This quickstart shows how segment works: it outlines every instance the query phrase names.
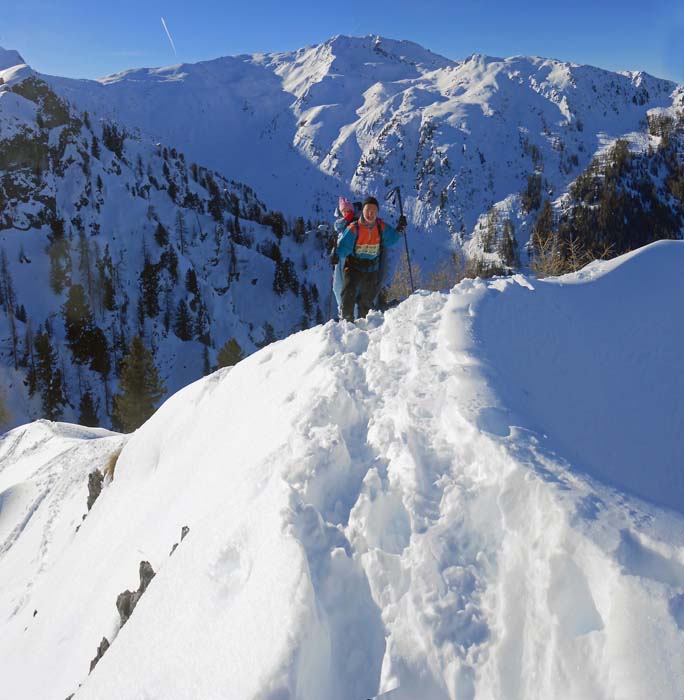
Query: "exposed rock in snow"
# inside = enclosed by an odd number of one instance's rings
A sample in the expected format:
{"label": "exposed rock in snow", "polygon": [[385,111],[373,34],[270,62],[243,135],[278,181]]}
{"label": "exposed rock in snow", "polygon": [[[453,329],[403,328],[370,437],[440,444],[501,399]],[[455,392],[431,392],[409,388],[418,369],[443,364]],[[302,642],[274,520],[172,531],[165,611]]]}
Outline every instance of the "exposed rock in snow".
{"label": "exposed rock in snow", "polygon": [[121,628],[126,623],[133,613],[139,601],[155,574],[149,562],[145,561],[141,561],[139,570],[140,584],[136,591],[127,590],[119,594],[116,601],[116,606],[119,613]]}
{"label": "exposed rock in snow", "polygon": [[101,492],[104,478],[103,474],[99,470],[95,470],[88,475],[88,493],[87,508],[89,512],[91,509]]}
{"label": "exposed rock in snow", "polygon": [[[100,660],[104,655],[111,645],[105,636],[98,647],[96,655],[90,663],[90,672],[92,672],[95,667]],[[73,696],[68,697],[74,697]]]}

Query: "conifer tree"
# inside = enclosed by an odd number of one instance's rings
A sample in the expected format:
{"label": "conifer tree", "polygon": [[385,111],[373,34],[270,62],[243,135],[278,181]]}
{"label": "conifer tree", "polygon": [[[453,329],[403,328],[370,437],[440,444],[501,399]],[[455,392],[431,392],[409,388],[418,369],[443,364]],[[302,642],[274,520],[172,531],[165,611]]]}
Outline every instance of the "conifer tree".
{"label": "conifer tree", "polygon": [[67,343],[77,363],[82,364],[89,363],[90,368],[106,377],[110,370],[110,363],[106,338],[102,330],[95,324],[92,312],[89,306],[82,285],[72,285],[69,289],[69,296],[62,308],[65,326]]}
{"label": "conifer tree", "polygon": [[43,414],[50,420],[57,420],[61,415],[63,408],[67,402],[65,398],[61,371],[57,366],[57,359],[48,332],[38,332],[35,337],[36,359],[36,378],[41,391]]}
{"label": "conifer tree", "polygon": [[185,286],[187,291],[192,294],[196,296],[199,291],[197,276],[195,271],[193,268],[189,268],[186,273]]}
{"label": "conifer tree", "polygon": [[167,192],[170,198],[174,202],[176,202],[178,195],[178,187],[174,181],[170,180],[168,185]]}
{"label": "conifer tree", "polygon": [[115,153],[115,154],[121,161],[123,158],[124,141],[127,136],[125,129],[120,132],[115,124],[103,123],[102,140],[106,148]]}
{"label": "conifer tree", "polygon": [[217,190],[212,193],[207,207],[209,214],[213,217],[215,221],[220,222],[222,221],[222,201],[220,195]]}
{"label": "conifer tree", "polygon": [[145,334],[145,307],[142,295],[138,297],[136,310],[137,312],[138,330],[138,334],[143,338]]}
{"label": "conifer tree", "polygon": [[484,253],[489,253],[493,252],[493,244],[497,237],[499,213],[496,208],[492,207],[487,213],[485,227],[481,239]]}
{"label": "conifer tree", "polygon": [[94,279],[92,262],[91,247],[85,232],[79,231],[78,243],[79,261],[79,270],[81,277],[85,282],[85,287],[88,294],[88,298],[93,304],[94,288]]}
{"label": "conifer tree", "polygon": [[217,359],[219,367],[226,367],[233,366],[244,359],[244,353],[241,347],[235,338],[231,338],[220,348]]}
{"label": "conifer tree", "polygon": [[172,300],[171,290],[167,288],[165,292],[164,299],[164,310],[162,315],[162,319],[165,335],[168,335],[171,325],[173,317]]}
{"label": "conifer tree", "polygon": [[288,283],[286,275],[286,268],[281,260],[275,260],[275,268],[273,284],[273,291],[279,295],[283,295],[287,289]]}
{"label": "conifer tree", "polygon": [[6,253],[4,249],[0,249],[0,304],[8,314],[10,309],[15,309],[17,303],[16,296]]}
{"label": "conifer tree", "polygon": [[7,405],[7,400],[4,388],[0,385],[0,430],[4,429],[4,428],[9,422],[10,418],[10,414]]}
{"label": "conifer tree", "polygon": [[140,276],[141,297],[143,302],[145,312],[148,317],[155,318],[158,316],[160,310],[159,297],[159,267],[153,263],[145,256],[143,267]]}
{"label": "conifer tree", "polygon": [[68,242],[65,236],[63,220],[56,218],[50,222],[51,233],[48,236],[49,243],[48,248],[48,252],[50,260],[50,284],[55,294],[61,294],[64,288],[69,282],[69,275],[71,266],[71,262]]}
{"label": "conifer tree", "polygon": [[27,324],[24,340],[25,355],[22,359],[22,365],[28,369],[26,379],[26,384],[29,392],[29,396],[33,396],[37,389],[37,382],[36,365],[34,351],[34,337],[30,320]]}
{"label": "conifer tree", "polygon": [[276,211],[278,212],[270,212],[264,219],[264,224],[270,225],[271,229],[278,240],[280,242],[285,232],[286,226],[285,218],[282,212]]}
{"label": "conifer tree", "polygon": [[161,247],[166,246],[169,240],[168,232],[163,225],[159,222],[155,230],[154,235],[155,240],[157,244]]}
{"label": "conifer tree", "polygon": [[176,284],[178,280],[178,257],[176,252],[173,247],[168,247],[168,256],[164,259],[166,264],[166,269],[168,269],[170,277],[174,284]]}
{"label": "conifer tree", "polygon": [[176,315],[173,328],[176,335],[181,341],[188,341],[192,339],[192,323],[190,313],[186,303],[182,298],[178,304],[176,311]]}
{"label": "conifer tree", "polygon": [[536,253],[542,250],[546,247],[548,239],[554,236],[553,228],[554,224],[554,218],[552,205],[547,198],[544,203],[538,218],[533,229],[532,240]]}
{"label": "conifer tree", "polygon": [[82,286],[78,284],[70,286],[67,300],[62,309],[66,333],[67,343],[77,362],[82,363],[86,362],[90,356],[88,345],[88,336],[94,325],[94,320]]}
{"label": "conifer tree", "polygon": [[[14,360],[14,369],[19,368],[19,337],[16,324],[15,319],[22,320],[22,315],[21,310],[23,306],[17,309],[17,301],[6,255],[4,248],[0,252],[0,304],[5,310],[10,331],[10,336],[12,344],[12,357]],[[26,321],[26,312],[24,309],[23,317]]]}
{"label": "conifer tree", "polygon": [[208,376],[211,372],[211,368],[209,354],[209,349],[208,345],[203,345],[203,376]]}
{"label": "conifer tree", "polygon": [[16,298],[5,251],[3,248],[0,252],[0,304],[6,312],[9,325],[12,351],[15,370],[19,365],[18,344],[19,340],[17,327],[15,322],[17,306]]}
{"label": "conifer tree", "polygon": [[87,390],[81,398],[79,406],[79,424],[90,427],[98,427],[99,423],[99,419],[93,398],[90,390]]}
{"label": "conifer tree", "polygon": [[240,274],[238,268],[237,254],[236,256],[235,246],[231,240],[230,248],[230,252],[228,272],[228,285],[229,287],[233,280],[239,280]]}
{"label": "conifer tree", "polygon": [[204,302],[200,300],[197,311],[197,314],[195,322],[194,334],[200,342],[207,346],[211,343],[209,328],[209,324],[208,313]]}
{"label": "conifer tree", "polygon": [[240,245],[244,244],[244,242],[237,212],[234,217],[232,228],[232,236],[235,243]]}
{"label": "conifer tree", "polygon": [[286,282],[287,285],[296,297],[299,293],[299,282],[294,263],[290,258],[283,260],[283,271]]}
{"label": "conifer tree", "polygon": [[217,223],[214,229],[214,252],[215,260],[211,262],[214,265],[218,264],[219,259],[220,255],[222,242],[224,237],[224,228],[222,223]]}
{"label": "conifer tree", "polygon": [[523,211],[527,213],[528,212],[538,209],[541,204],[542,177],[540,173],[527,174],[527,183],[526,187],[521,194],[521,202]]}
{"label": "conifer tree", "polygon": [[520,265],[518,253],[518,244],[514,234],[513,224],[509,218],[504,220],[502,235],[498,244],[498,251],[505,265],[512,269]]}
{"label": "conifer tree", "polygon": [[313,310],[313,306],[310,292],[308,286],[304,282],[301,287],[301,293],[304,312],[306,316],[310,316]]}
{"label": "conifer tree", "polygon": [[187,227],[182,213],[179,209],[176,214],[176,222],[175,220],[176,232],[180,247],[181,255],[185,255],[185,240],[187,232]]}
{"label": "conifer tree", "polygon": [[106,245],[102,258],[98,257],[96,261],[96,266],[98,274],[97,278],[98,282],[97,286],[101,296],[101,303],[105,310],[112,311],[116,309],[116,297],[114,283],[114,267],[108,245]]}
{"label": "conifer tree", "polygon": [[298,217],[295,221],[293,229],[293,236],[296,242],[300,244],[304,241],[306,233],[306,226],[303,217]]}
{"label": "conifer tree", "polygon": [[107,378],[111,369],[111,361],[109,355],[109,351],[106,337],[101,328],[95,325],[90,332],[88,340],[90,359],[90,369],[99,373],[105,379]]}
{"label": "conifer tree", "polygon": [[114,427],[125,432],[132,432],[142,425],[155,412],[157,402],[163,397],[166,390],[150,353],[145,347],[140,337],[136,335],[132,340],[130,350],[122,363],[122,369],[119,381],[119,392],[112,397],[114,406],[112,420]]}

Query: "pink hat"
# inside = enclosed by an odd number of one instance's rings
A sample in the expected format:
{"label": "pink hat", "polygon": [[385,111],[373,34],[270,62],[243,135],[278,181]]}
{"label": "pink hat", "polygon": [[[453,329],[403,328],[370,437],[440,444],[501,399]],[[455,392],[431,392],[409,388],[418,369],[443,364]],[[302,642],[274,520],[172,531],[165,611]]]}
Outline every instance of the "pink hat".
{"label": "pink hat", "polygon": [[338,201],[338,209],[341,213],[346,210],[350,210],[354,211],[354,206],[350,200],[346,198],[341,196]]}

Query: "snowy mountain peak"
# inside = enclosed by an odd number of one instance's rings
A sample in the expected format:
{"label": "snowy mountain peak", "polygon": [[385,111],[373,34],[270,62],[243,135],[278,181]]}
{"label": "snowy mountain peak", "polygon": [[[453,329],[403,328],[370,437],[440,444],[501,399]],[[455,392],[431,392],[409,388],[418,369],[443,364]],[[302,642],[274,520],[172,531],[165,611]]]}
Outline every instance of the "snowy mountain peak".
{"label": "snowy mountain peak", "polygon": [[19,65],[26,63],[17,50],[10,50],[0,47],[0,70],[4,70]]}
{"label": "snowy mountain peak", "polygon": [[[360,37],[338,35],[325,42],[292,52],[262,55],[251,57],[254,62],[271,67],[283,80],[283,88],[300,99],[306,97],[310,99],[310,90],[323,83],[325,88],[316,87],[316,94],[321,94],[330,103],[339,101],[343,98],[355,100],[371,85],[377,82],[385,83],[418,78],[425,73],[457,65],[452,61],[433,53],[419,45],[409,41],[388,39],[375,35]],[[358,94],[348,93],[354,86],[358,86]]]}
{"label": "snowy mountain peak", "polygon": [[325,43],[340,58],[351,52],[357,61],[361,62],[370,58],[377,61],[399,62],[409,66],[415,66],[422,70],[433,70],[453,66],[455,62],[432,52],[417,43],[406,40],[397,40],[371,34],[363,37],[356,37],[344,35],[338,35]]}

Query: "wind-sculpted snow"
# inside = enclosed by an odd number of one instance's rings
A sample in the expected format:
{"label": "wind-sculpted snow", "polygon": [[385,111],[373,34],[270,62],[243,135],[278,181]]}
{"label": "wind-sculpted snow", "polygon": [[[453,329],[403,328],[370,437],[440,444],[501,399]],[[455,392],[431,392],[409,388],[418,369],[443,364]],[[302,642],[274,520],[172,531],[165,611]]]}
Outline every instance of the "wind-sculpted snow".
{"label": "wind-sculpted snow", "polygon": [[[0,509],[0,532],[29,519],[0,558],[0,667],[4,690],[11,698],[99,698],[362,700],[388,690],[391,700],[680,699],[684,693],[684,494],[681,477],[681,375],[674,349],[682,334],[673,324],[680,297],[684,243],[659,244],[561,279],[541,282],[523,277],[465,281],[448,294],[417,292],[396,309],[353,324],[331,323],[290,337],[177,393],[126,442],[115,472],[76,534],[74,530],[86,508],[86,474],[123,440],[112,435],[59,436],[67,428],[36,424],[7,433],[0,446],[3,495],[31,491],[39,473],[80,483],[80,502],[51,487],[30,512],[35,495],[26,495],[26,508]],[[119,631],[115,596],[136,586],[142,559],[157,573],[124,628]],[[104,635],[112,644],[90,676],[87,669]],[[169,552],[185,524],[191,529],[171,557]],[[39,541],[43,565],[35,568]]]}

